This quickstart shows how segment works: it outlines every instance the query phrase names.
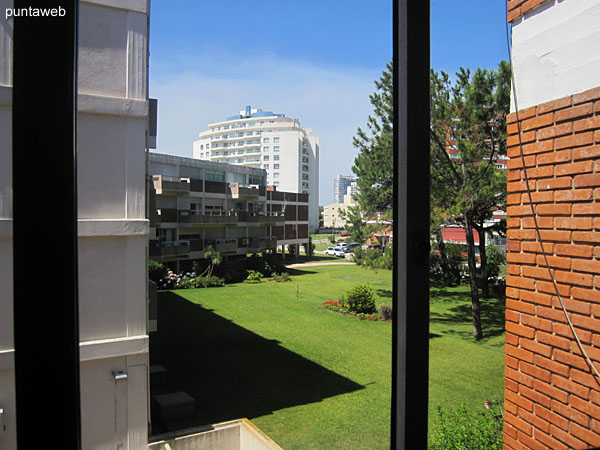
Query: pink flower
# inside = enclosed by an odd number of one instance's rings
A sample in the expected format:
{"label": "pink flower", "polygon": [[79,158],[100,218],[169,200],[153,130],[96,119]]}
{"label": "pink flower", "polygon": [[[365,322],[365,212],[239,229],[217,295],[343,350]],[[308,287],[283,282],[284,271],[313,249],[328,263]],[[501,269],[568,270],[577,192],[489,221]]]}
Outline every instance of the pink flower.
{"label": "pink flower", "polygon": [[489,410],[490,408],[490,406],[488,402],[485,402],[484,404],[485,408]]}

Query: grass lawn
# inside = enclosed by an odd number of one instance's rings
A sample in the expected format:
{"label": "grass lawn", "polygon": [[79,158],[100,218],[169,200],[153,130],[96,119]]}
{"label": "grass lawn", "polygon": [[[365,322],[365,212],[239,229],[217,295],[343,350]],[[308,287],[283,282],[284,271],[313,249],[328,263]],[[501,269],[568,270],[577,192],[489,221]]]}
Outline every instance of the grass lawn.
{"label": "grass lawn", "polygon": [[[285,449],[389,449],[391,377],[391,323],[362,321],[317,308],[322,302],[336,299],[355,283],[369,283],[376,292],[378,302],[391,301],[391,271],[376,272],[353,265],[341,266],[309,266],[299,269],[288,269],[293,281],[286,283],[235,284],[219,288],[159,292],[158,332],[152,334],[150,345],[151,363],[167,366],[172,382],[196,399],[196,414],[181,427],[208,424],[246,416]],[[503,338],[498,319],[500,312],[484,317],[484,333],[489,319],[495,321],[496,334],[477,344],[471,339],[465,287],[444,289],[433,287],[430,351],[431,381],[429,402],[431,423],[435,427],[435,406],[454,407],[461,401],[478,408],[488,398],[502,396]],[[161,432],[159,422],[154,420],[155,432]]]}

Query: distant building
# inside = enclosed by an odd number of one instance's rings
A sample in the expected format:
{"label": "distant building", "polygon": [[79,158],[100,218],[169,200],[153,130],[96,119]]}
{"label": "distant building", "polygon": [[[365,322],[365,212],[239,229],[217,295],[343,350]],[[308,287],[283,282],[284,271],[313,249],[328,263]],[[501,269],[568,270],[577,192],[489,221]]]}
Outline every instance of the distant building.
{"label": "distant building", "polygon": [[262,169],[238,166],[156,153],[150,153],[148,159],[149,174],[151,178],[149,189],[150,242],[149,257],[165,264],[175,271],[191,270],[192,261],[203,258],[204,251],[210,246],[225,257],[241,256],[251,253],[267,253],[276,251],[279,245],[284,249],[295,246],[295,254],[299,254],[300,244],[307,250],[309,241],[308,220],[308,194],[281,192],[274,187],[265,186],[266,172]]}
{"label": "distant building", "polygon": [[344,197],[347,193],[347,188],[351,186],[352,184],[356,185],[355,177],[351,176],[338,175],[334,180],[333,203],[344,203]]}
{"label": "distant building", "polygon": [[343,201],[340,203],[335,203],[323,206],[323,228],[344,228],[346,224],[346,220],[342,216],[343,213],[348,211],[348,207],[356,205],[351,194],[347,194],[343,196]]}
{"label": "distant building", "polygon": [[286,192],[309,195],[309,228],[314,231],[318,228],[319,168],[319,137],[312,135],[312,129],[301,127],[298,119],[288,118],[283,115],[249,107],[224,121],[208,124],[209,129],[199,134],[200,139],[193,143],[193,157],[197,159],[264,169],[267,175],[266,184]]}

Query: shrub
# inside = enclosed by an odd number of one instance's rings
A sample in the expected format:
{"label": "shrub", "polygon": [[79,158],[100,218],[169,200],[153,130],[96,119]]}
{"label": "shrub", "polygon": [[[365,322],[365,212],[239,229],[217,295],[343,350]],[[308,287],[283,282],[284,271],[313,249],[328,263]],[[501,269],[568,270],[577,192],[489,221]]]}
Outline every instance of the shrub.
{"label": "shrub", "polygon": [[382,321],[383,320],[392,320],[393,314],[393,309],[392,305],[386,304],[384,303],[379,305],[379,315]]}
{"label": "shrub", "polygon": [[215,287],[221,287],[225,285],[225,280],[214,275],[209,275],[211,276],[207,276],[199,277],[195,278],[195,282],[194,287],[198,288]]}
{"label": "shrub", "polygon": [[260,272],[253,270],[248,270],[248,275],[246,279],[248,282],[253,283],[260,283],[262,278],[263,278],[263,274]]}
{"label": "shrub", "polygon": [[160,285],[160,280],[167,278],[168,274],[167,268],[162,264],[158,262],[153,260],[148,260],[148,278],[152,281],[159,285]]}
{"label": "shrub", "polygon": [[493,245],[488,245],[490,246],[486,246],[486,257],[488,272],[488,277],[498,277],[499,273],[500,266],[505,264],[506,262],[504,253],[497,247]]}
{"label": "shrub", "polygon": [[273,272],[271,275],[271,277],[274,281],[278,282],[282,282],[291,281],[291,279],[289,277],[289,273],[285,272],[280,273],[282,274],[277,274],[277,272]]}
{"label": "shrub", "polygon": [[350,312],[359,313],[370,314],[376,311],[375,297],[372,289],[368,285],[358,284],[353,287],[345,293],[344,299],[344,303],[348,303]]}
{"label": "shrub", "polygon": [[381,249],[364,249],[357,247],[354,252],[353,261],[359,265],[376,270],[382,269],[389,270],[393,269],[393,251],[391,246],[386,246],[384,253]]}
{"label": "shrub", "polygon": [[487,401],[480,411],[473,411],[463,404],[446,416],[438,406],[438,412],[440,423],[438,429],[433,432],[429,444],[429,450],[501,450],[503,446],[503,420],[502,403],[498,401]]}

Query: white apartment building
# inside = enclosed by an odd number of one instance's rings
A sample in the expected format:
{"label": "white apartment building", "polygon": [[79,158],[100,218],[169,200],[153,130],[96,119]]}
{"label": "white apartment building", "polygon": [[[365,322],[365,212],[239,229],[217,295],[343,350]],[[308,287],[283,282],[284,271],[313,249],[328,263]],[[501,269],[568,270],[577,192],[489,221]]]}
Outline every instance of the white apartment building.
{"label": "white apartment building", "polygon": [[[79,6],[77,148],[79,302],[80,372],[82,448],[86,450],[103,449],[143,450],[147,448],[149,415],[147,305],[147,270],[148,222],[145,209],[145,154],[148,125],[148,43],[149,1],[82,0]],[[16,450],[16,431],[14,373],[13,308],[11,132],[12,82],[11,74],[12,28],[4,21],[0,31],[0,268],[0,407],[3,411],[0,426],[0,449]],[[40,342],[40,352],[60,352],[49,335],[47,342]],[[48,414],[60,414],[60,405],[39,405],[48,409]],[[11,0],[0,0],[1,11],[13,5]],[[50,442],[54,436],[40,436]],[[43,255],[49,259],[61,255]],[[62,367],[48,367],[59,372]]]}
{"label": "white apartment building", "polygon": [[199,159],[265,169],[267,173],[267,185],[276,186],[278,190],[309,195],[309,227],[311,231],[318,229],[319,165],[319,137],[312,135],[312,129],[301,127],[298,119],[289,118],[284,115],[246,106],[239,114],[229,117],[225,121],[208,124],[208,130],[199,133],[200,139],[193,143],[193,157]]}

